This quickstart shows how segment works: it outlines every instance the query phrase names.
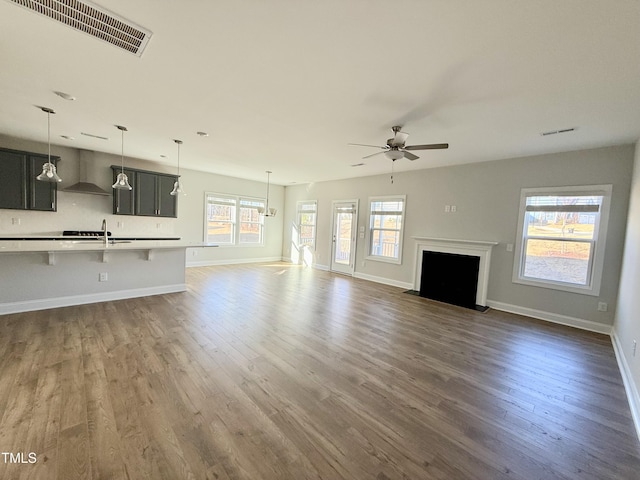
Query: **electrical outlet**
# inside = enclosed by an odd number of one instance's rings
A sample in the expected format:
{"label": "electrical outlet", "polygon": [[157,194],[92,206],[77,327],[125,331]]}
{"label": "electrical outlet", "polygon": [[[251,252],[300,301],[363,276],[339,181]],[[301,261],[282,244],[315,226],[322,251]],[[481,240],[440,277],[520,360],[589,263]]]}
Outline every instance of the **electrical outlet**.
{"label": "electrical outlet", "polygon": [[161,227],[161,223],[157,223],[156,226],[157,229],[160,229]]}
{"label": "electrical outlet", "polygon": [[506,245],[506,251],[509,252],[513,252],[514,245],[510,243]]}
{"label": "electrical outlet", "polygon": [[106,272],[103,272],[99,273],[99,280],[100,282],[104,282],[108,281],[108,273]]}
{"label": "electrical outlet", "polygon": [[457,211],[457,207],[456,205],[452,205],[451,208],[451,213],[456,213]]}
{"label": "electrical outlet", "polygon": [[604,302],[598,302],[597,310],[602,312],[606,312],[608,309],[608,304]]}
{"label": "electrical outlet", "polygon": [[445,213],[450,213],[451,211],[451,206],[449,205],[445,205],[444,210]]}
{"label": "electrical outlet", "polygon": [[20,225],[21,223],[21,219],[19,218],[12,218],[12,224],[15,225]]}
{"label": "electrical outlet", "polygon": [[124,221],[118,221],[117,223],[117,227],[119,228],[123,228],[124,226]]}

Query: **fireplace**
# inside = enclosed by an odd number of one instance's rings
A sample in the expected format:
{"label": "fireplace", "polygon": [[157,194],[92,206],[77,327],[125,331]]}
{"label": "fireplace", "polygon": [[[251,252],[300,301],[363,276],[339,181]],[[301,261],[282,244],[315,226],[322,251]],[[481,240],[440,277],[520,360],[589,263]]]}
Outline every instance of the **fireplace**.
{"label": "fireplace", "polygon": [[452,239],[443,239],[424,237],[412,237],[417,241],[416,260],[416,268],[414,288],[422,296],[445,302],[470,308],[486,307],[491,252],[492,248],[498,242],[475,241]]}
{"label": "fireplace", "polygon": [[447,253],[423,250],[422,263],[421,282],[419,294],[424,297],[472,309],[476,307],[476,298],[480,258],[476,256]]}

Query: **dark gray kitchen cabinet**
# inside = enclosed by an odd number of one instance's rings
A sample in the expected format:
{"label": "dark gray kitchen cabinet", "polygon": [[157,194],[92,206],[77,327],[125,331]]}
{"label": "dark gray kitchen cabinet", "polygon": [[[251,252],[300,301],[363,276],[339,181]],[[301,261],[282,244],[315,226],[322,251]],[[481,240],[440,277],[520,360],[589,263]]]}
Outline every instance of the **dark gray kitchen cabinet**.
{"label": "dark gray kitchen cabinet", "polygon": [[[2,174],[0,178],[0,209],[16,209],[50,211],[57,211],[57,183],[42,182],[35,179],[42,171],[42,165],[48,161],[48,156],[29,152],[6,149],[0,149],[0,170]],[[52,163],[57,164],[59,157],[51,157]]]}
{"label": "dark gray kitchen cabinet", "polygon": [[177,217],[177,197],[169,194],[173,189],[174,183],[177,181],[178,177],[169,175],[158,175],[156,189],[157,187],[158,215],[162,217]]}
{"label": "dark gray kitchen cabinet", "polygon": [[169,193],[173,190],[173,185],[176,180],[176,176],[146,172],[136,172],[136,185],[137,189],[136,198],[138,207],[137,211],[137,215],[167,217],[176,217],[176,198]]}
{"label": "dark gray kitchen cabinet", "polygon": [[[113,189],[113,213],[121,215],[135,215],[135,203],[134,190],[122,189]],[[130,186],[134,187],[135,183],[135,172],[126,168],[123,172],[127,175]],[[114,169],[112,166],[113,176],[113,182],[115,183],[117,176],[122,170],[121,168]]]}
{"label": "dark gray kitchen cabinet", "polygon": [[[128,177],[133,190],[115,190],[113,214],[164,217],[177,217],[177,198],[169,195],[178,176],[143,170],[125,168],[125,173]],[[122,167],[112,166],[114,181]]]}

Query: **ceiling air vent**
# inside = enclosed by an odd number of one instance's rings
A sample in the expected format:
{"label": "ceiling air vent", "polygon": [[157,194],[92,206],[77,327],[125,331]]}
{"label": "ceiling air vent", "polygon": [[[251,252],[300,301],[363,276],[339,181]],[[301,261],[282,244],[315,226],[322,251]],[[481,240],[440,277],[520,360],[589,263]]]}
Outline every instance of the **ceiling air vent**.
{"label": "ceiling air vent", "polygon": [[67,25],[136,55],[141,56],[152,34],[151,32],[102,8],[85,1],[81,2],[76,0],[8,0]]}
{"label": "ceiling air vent", "polygon": [[576,130],[576,126],[571,128],[567,128],[558,130],[554,130],[545,132],[543,132],[539,135],[544,136],[553,135],[557,134],[566,133],[572,132]]}

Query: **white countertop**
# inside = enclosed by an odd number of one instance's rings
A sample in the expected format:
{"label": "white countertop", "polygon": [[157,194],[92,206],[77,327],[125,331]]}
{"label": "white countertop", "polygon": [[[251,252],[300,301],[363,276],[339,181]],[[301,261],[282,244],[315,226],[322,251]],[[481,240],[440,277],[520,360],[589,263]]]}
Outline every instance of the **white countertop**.
{"label": "white countertop", "polygon": [[54,252],[76,252],[99,251],[145,250],[166,249],[179,249],[207,247],[217,247],[217,245],[200,242],[195,242],[180,240],[117,240],[113,243],[106,245],[101,241],[84,239],[62,240],[4,240],[0,239],[0,253]]}

